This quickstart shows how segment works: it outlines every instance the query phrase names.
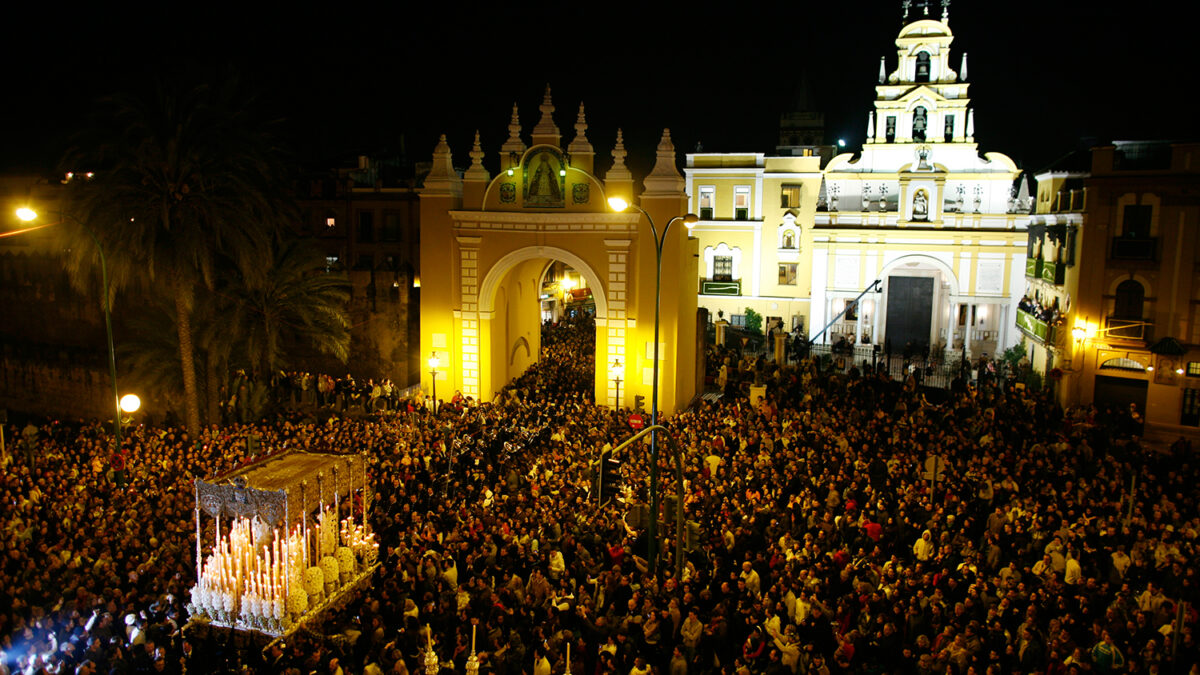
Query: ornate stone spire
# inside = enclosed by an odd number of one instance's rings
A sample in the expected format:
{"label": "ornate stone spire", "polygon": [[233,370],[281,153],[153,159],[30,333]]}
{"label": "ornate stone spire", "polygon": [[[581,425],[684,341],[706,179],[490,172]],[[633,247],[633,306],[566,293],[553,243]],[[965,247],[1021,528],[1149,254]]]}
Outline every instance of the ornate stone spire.
{"label": "ornate stone spire", "polygon": [[[517,104],[514,101],[511,120],[508,126],[509,132],[509,137],[502,146],[501,151],[509,157],[502,162],[502,166],[507,167],[514,166],[519,163],[520,155],[524,153],[526,147],[521,137],[521,128]],[[512,158],[514,152],[516,157]]]}
{"label": "ornate stone spire", "polygon": [[607,182],[619,180],[622,181],[632,181],[632,175],[625,165],[625,158],[627,153],[624,147],[622,130],[618,127],[615,146],[612,152],[613,164],[605,178]]}
{"label": "ornate stone spire", "polygon": [[886,81],[886,57],[881,55],[878,76],[878,83],[883,85]]}
{"label": "ornate stone spire", "polygon": [[568,147],[568,152],[575,154],[585,152],[593,152],[593,149],[586,135],[586,131],[588,127],[585,117],[585,107],[581,101],[579,108],[577,119],[574,126],[576,134],[574,138]]}
{"label": "ornate stone spire", "polygon": [[451,150],[447,142],[445,134],[441,134],[437,145],[434,150],[432,160],[432,167],[424,182],[423,195],[443,195],[462,196],[462,181],[454,169]]}
{"label": "ornate stone spire", "polygon": [[555,108],[552,102],[550,85],[546,85],[543,102],[539,107],[542,117],[532,131],[532,145],[539,145],[544,144],[559,147],[561,140],[561,135],[553,120],[553,113]]}
{"label": "ornate stone spire", "polygon": [[594,166],[594,150],[586,135],[587,126],[584,105],[581,101],[579,108],[577,119],[575,123],[575,136],[567,149],[571,156],[570,160],[573,167],[592,173]]}
{"label": "ornate stone spire", "polygon": [[675,149],[670,137],[669,129],[664,129],[663,134],[657,149],[657,159],[654,167],[644,180],[645,190],[642,196],[666,194],[680,194],[684,191],[685,183],[676,166],[676,156]]}
{"label": "ornate stone spire", "polygon": [[942,23],[948,23],[948,13],[950,4],[950,0],[941,0],[942,8],[942,12],[941,19]]}
{"label": "ornate stone spire", "polygon": [[968,77],[968,69],[967,52],[963,52],[961,59],[961,62],[959,74],[960,81],[967,81]]}
{"label": "ornate stone spire", "polygon": [[483,165],[483,159],[485,155],[481,148],[480,133],[476,129],[473,148],[469,154],[472,159],[472,163],[470,167],[465,173],[464,180],[485,182],[490,180],[490,175]]}

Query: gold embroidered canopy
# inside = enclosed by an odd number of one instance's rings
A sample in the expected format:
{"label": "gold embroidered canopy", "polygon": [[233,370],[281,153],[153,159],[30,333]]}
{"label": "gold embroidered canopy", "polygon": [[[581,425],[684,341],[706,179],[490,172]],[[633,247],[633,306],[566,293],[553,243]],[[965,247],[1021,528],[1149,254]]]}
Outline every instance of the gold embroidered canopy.
{"label": "gold embroidered canopy", "polygon": [[335,455],[292,451],[271,456],[223,475],[211,482],[196,480],[198,507],[210,516],[230,518],[255,516],[272,525],[281,525],[299,519],[300,515],[314,509],[321,503],[332,503],[336,495],[342,499],[365,486],[365,461],[362,455]]}

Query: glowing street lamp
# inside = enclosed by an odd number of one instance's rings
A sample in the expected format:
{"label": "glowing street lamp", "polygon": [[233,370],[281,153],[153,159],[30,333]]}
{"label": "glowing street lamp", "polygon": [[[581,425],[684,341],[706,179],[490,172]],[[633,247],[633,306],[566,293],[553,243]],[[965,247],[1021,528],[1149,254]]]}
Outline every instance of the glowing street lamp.
{"label": "glowing street lamp", "polygon": [[[121,421],[122,403],[118,392],[113,335],[106,260],[104,250],[94,231],[85,223],[74,218],[70,219],[83,228],[91,238],[99,253],[102,277],[102,285],[101,290],[108,348],[110,376],[114,398],[113,402],[115,407],[114,422],[115,449],[120,449],[122,442]],[[38,218],[38,213],[33,209],[27,206],[16,209],[16,215],[22,222],[32,222]],[[66,214],[60,213],[60,217],[67,217]]]}
{"label": "glowing street lamp", "polygon": [[436,388],[437,370],[440,364],[440,360],[435,350],[427,361],[430,369],[432,386],[432,407],[435,414],[437,413],[438,401],[436,394]]}
{"label": "glowing street lamp", "polygon": [[[657,429],[658,425],[659,349],[661,291],[661,272],[663,249],[669,229],[674,222],[681,221],[690,230],[699,220],[698,216],[691,213],[671,218],[664,227],[660,236],[652,218],[642,207],[632,204],[620,197],[615,196],[608,199],[608,204],[614,211],[623,212],[632,207],[642,213],[649,222],[655,245],[656,262],[654,333],[652,373],[651,447],[651,458],[650,492],[651,498],[649,526],[649,564],[651,575],[656,570],[657,562],[658,474]],[[682,503],[682,486],[680,486],[680,500]]]}
{"label": "glowing street lamp", "polygon": [[134,394],[127,394],[120,398],[119,405],[121,410],[126,413],[129,414],[135,413],[140,408],[141,402],[139,397]]}

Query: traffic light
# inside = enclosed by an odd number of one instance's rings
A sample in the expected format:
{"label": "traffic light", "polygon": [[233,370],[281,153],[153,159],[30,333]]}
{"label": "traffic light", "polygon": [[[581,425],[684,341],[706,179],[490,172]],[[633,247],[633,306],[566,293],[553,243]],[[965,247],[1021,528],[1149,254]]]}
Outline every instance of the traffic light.
{"label": "traffic light", "polygon": [[621,482],[620,469],[622,462],[614,457],[609,452],[602,457],[600,464],[600,483],[598,491],[598,504],[603,504],[612,499],[621,499]]}
{"label": "traffic light", "polygon": [[647,505],[643,503],[632,503],[629,507],[629,516],[627,520],[628,524],[633,528],[638,530],[645,529],[648,525],[648,518],[649,510]]}
{"label": "traffic light", "polygon": [[644,395],[640,394],[636,394],[634,398],[635,398],[634,405],[635,410],[640,411],[644,409]]}
{"label": "traffic light", "polygon": [[686,545],[689,550],[696,550],[700,545],[700,539],[701,533],[699,523],[695,521],[687,521],[686,524],[687,534]]}

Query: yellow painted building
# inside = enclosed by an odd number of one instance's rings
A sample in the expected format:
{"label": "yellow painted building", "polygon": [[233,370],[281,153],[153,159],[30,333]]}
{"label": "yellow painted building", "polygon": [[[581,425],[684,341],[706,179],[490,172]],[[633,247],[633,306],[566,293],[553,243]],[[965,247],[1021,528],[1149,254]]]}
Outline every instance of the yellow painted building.
{"label": "yellow painted building", "polygon": [[[822,168],[819,157],[770,157],[759,154],[689,154],[686,173],[692,210],[699,215],[701,306],[730,315],[735,324],[747,307],[823,342],[843,337],[860,344],[891,344],[897,354],[906,346],[958,352],[993,354],[1016,343],[1015,310],[1023,289],[1029,203],[1019,187],[1020,170],[1001,153],[981,154],[975,141],[964,54],[958,72],[950,67],[952,35],[945,13],[940,20],[924,18],[907,23],[896,38],[897,58],[892,71],[881,61],[874,108],[869,114],[867,140],[860,152],[837,155]],[[879,280],[878,291],[856,298]]]}
{"label": "yellow painted building", "polygon": [[[500,149],[500,174],[492,177],[483,165],[484,152],[478,134],[471,152],[472,164],[461,176],[454,169],[447,140],[443,137],[433,154],[433,166],[421,192],[421,355],[437,355],[437,394],[448,399],[455,391],[486,401],[538,359],[543,305],[539,296],[555,260],[565,263],[582,277],[594,300],[596,315],[595,399],[598,403],[630,405],[638,394],[651,401],[655,296],[655,242],[647,216],[634,209],[619,213],[607,206],[609,196],[636,199],[661,232],[671,219],[686,213],[686,197],[669,132],[664,132],[655,163],[639,195],[624,162],[625,152],[619,131],[613,151],[613,166],[602,179],[594,174],[594,150],[586,135],[587,125],[582,104],[576,117],[574,139],[565,146],[553,118],[554,108],[548,88],[527,146],[514,105],[509,137]],[[659,350],[660,410],[673,411],[695,396],[699,354],[696,341],[695,242],[678,223],[668,230],[663,248],[662,310]],[[421,378],[426,392],[434,386],[429,367]]]}
{"label": "yellow painted building", "polygon": [[1043,306],[1059,308],[1059,326],[1048,316],[1020,316],[1022,331],[1034,357],[1032,367],[1050,376],[1064,405],[1095,404],[1098,409],[1126,410],[1132,402],[1144,416],[1148,434],[1170,437],[1183,433],[1195,436],[1200,423],[1200,272],[1197,187],[1200,183],[1200,143],[1120,142],[1098,147],[1066,166],[1056,165],[1038,175],[1037,209],[1029,230],[1029,291]]}

